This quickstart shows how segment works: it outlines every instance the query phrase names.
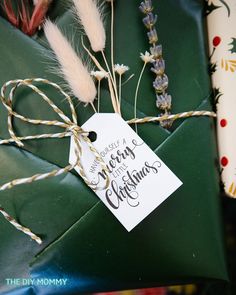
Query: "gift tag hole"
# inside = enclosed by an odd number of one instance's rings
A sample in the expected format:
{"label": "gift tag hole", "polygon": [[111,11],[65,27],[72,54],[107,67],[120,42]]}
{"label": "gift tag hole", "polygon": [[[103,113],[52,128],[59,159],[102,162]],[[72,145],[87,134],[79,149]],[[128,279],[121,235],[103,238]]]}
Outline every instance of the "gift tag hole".
{"label": "gift tag hole", "polygon": [[97,133],[93,131],[90,131],[88,137],[89,138],[91,142],[95,142],[97,138]]}

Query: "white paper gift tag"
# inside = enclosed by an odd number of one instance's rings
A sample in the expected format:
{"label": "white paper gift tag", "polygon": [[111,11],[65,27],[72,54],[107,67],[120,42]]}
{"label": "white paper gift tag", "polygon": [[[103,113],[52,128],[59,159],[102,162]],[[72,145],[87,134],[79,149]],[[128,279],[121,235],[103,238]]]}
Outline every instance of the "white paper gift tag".
{"label": "white paper gift tag", "polygon": [[[117,114],[112,113],[102,114],[94,114],[82,127],[84,131],[95,132],[97,137],[93,144],[96,149],[100,154],[109,169],[110,184],[108,188],[96,191],[97,195],[129,232],[183,184],[175,175],[162,161],[143,141],[123,119]],[[105,175],[102,171],[101,167],[86,143],[82,141],[82,155],[81,162],[87,177],[93,184],[97,184],[100,188],[105,186]],[[72,137],[70,152],[70,163],[72,164],[77,160],[74,151],[74,142]],[[79,173],[79,169],[75,170]]]}

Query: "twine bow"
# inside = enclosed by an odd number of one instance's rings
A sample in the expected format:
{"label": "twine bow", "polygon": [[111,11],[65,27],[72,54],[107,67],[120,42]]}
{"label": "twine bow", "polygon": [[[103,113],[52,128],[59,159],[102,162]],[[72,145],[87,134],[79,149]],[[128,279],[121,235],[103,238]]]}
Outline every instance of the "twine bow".
{"label": "twine bow", "polygon": [[[58,176],[62,174],[70,171],[77,167],[79,168],[79,173],[86,184],[94,191],[108,187],[110,182],[108,174],[108,169],[102,158],[98,152],[94,147],[88,137],[88,132],[85,132],[78,124],[77,117],[74,106],[70,97],[67,93],[65,93],[59,85],[44,79],[37,78],[35,79],[29,79],[21,80],[21,79],[9,81],[2,86],[0,99],[2,103],[8,111],[8,130],[11,138],[6,140],[1,140],[0,145],[15,142],[19,147],[23,147],[22,141],[33,139],[52,138],[61,138],[69,136],[73,137],[75,145],[75,149],[76,161],[72,164],[70,164],[63,168],[54,170],[50,172],[41,174],[37,174],[27,178],[16,179],[0,186],[0,191],[12,188],[17,185],[29,183],[36,181]],[[59,116],[63,121],[63,122],[56,120],[51,121],[47,120],[37,120],[25,117],[13,111],[13,100],[16,89],[21,86],[26,86],[30,88],[45,100]],[[80,160],[82,153],[81,140],[85,141],[91,151],[107,176],[105,186],[102,188],[97,187],[89,181]],[[44,134],[32,136],[18,137],[14,131],[12,122],[13,117],[17,118],[25,122],[37,125],[57,126],[65,129],[64,132],[52,134]],[[38,88],[31,83],[38,82],[50,85],[60,92],[66,99],[68,101],[72,116],[72,120],[64,114],[62,110],[57,106]],[[0,206],[0,211],[7,220],[19,230],[30,236],[33,239],[40,244],[42,243],[41,239],[33,233],[32,233],[30,229],[24,227],[17,223],[17,221],[7,214],[5,210]],[[12,86],[7,99],[6,97],[6,91],[9,86]]]}
{"label": "twine bow", "polygon": [[[45,79],[36,78],[34,79],[20,79],[8,81],[2,86],[1,91],[0,100],[8,112],[8,129],[11,139],[0,140],[0,145],[12,143],[16,143],[19,147],[23,147],[22,141],[36,139],[73,137],[75,145],[75,151],[76,159],[75,163],[67,165],[66,167],[41,174],[37,174],[27,178],[16,179],[0,186],[0,191],[6,190],[18,185],[23,184],[31,183],[35,181],[46,179],[51,177],[55,177],[73,170],[77,165],[80,175],[86,184],[94,191],[108,187],[110,183],[108,169],[102,158],[91,142],[88,136],[88,132],[85,132],[78,124],[77,117],[74,106],[70,97],[59,85]],[[63,122],[56,120],[51,121],[47,120],[40,120],[28,118],[19,114],[13,110],[13,100],[16,89],[22,86],[29,87],[46,101],[49,105],[59,116],[63,121]],[[95,187],[88,179],[80,160],[82,153],[81,140],[85,141],[106,175],[106,182],[103,188]],[[36,125],[58,126],[66,130],[60,133],[42,134],[38,135],[21,137],[17,136],[13,128],[13,117],[17,118],[25,122]],[[43,92],[33,84],[35,82],[51,85],[65,97],[69,104],[72,120],[64,114],[62,110],[49,99],[44,92]],[[137,118],[127,121],[128,124],[138,124],[152,122],[158,122],[166,120],[174,120],[196,116],[203,116],[216,117],[215,112],[203,111],[191,111],[178,114],[170,115],[165,115],[158,117],[148,117],[139,119]],[[28,228],[21,225],[4,210],[4,208],[0,207],[0,213],[17,229],[29,236],[39,244],[41,244],[42,240]],[[12,86],[8,97],[6,97],[6,92],[9,86]]]}

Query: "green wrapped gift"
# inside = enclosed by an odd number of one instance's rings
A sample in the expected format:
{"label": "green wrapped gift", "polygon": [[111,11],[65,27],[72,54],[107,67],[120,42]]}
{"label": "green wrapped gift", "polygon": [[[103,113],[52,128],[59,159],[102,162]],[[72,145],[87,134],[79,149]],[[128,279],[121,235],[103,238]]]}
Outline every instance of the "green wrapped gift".
{"label": "green wrapped gift", "polygon": [[[143,124],[138,126],[139,135],[179,178],[184,183],[179,189],[130,232],[125,229],[75,171],[60,176],[15,187],[0,193],[0,204],[21,224],[28,227],[44,240],[40,246],[16,229],[1,216],[0,221],[1,240],[0,245],[0,294],[83,294],[91,292],[118,290],[203,281],[227,281],[227,275],[219,205],[220,186],[214,123],[212,118],[202,116],[176,121],[170,130],[165,129],[156,123]],[[169,92],[172,96],[172,113],[200,110],[213,110],[210,101],[211,87],[209,75],[205,36],[204,1],[196,0],[152,0],[158,14],[158,34],[166,64],[167,73],[170,81]],[[0,84],[3,85],[7,80],[40,77],[62,84],[63,80],[48,71],[52,61],[47,57],[49,47],[42,32],[30,38],[0,17]],[[149,48],[138,0],[115,0],[115,62],[130,66],[130,73],[135,73],[135,77],[122,87],[122,115],[125,121],[134,117],[134,94],[138,76],[143,66],[139,56]],[[13,145],[0,145],[0,178],[2,184],[11,180],[46,172],[66,166],[69,160],[70,138],[46,139],[26,141],[21,149]],[[17,92],[14,102],[14,110],[27,117],[43,120],[57,120],[58,116],[47,104],[28,88],[21,87]],[[74,36],[75,47],[85,54],[81,45],[81,30],[74,18],[66,1],[54,1],[50,12],[52,17],[68,37]],[[140,86],[137,117],[158,116],[155,104],[155,96],[152,85],[153,76],[147,68]],[[15,132],[20,136],[60,132],[61,128],[44,126],[30,125],[15,118],[14,125]],[[38,87],[47,94],[53,102],[61,108],[66,115],[71,116],[67,102],[52,87],[38,83]],[[92,116],[93,110],[74,99],[80,126]],[[101,95],[101,112],[113,112],[107,87],[103,85]],[[0,138],[9,138],[7,127],[7,113],[5,108],[0,107],[1,125]],[[107,40],[108,53],[110,40]],[[109,19],[107,25],[109,36]]]}

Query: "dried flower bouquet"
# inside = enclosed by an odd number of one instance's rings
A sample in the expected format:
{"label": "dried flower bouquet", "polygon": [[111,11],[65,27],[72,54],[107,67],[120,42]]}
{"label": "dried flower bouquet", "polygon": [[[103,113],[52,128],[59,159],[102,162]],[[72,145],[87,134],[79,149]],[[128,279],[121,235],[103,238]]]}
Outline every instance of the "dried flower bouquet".
{"label": "dried flower bouquet", "polygon": [[[125,73],[129,70],[129,66],[121,64],[115,63],[114,58],[114,32],[115,10],[115,0],[108,1],[111,7],[111,43],[110,66],[109,64],[106,51],[106,35],[103,18],[103,12],[97,1],[91,0],[84,1],[82,0],[73,0],[74,12],[79,24],[83,27],[85,34],[89,40],[93,54],[84,44],[83,40],[81,41],[86,52],[93,62],[95,67],[93,70],[89,70],[89,66],[83,63],[81,58],[74,50],[71,44],[63,35],[55,23],[47,20],[44,26],[45,33],[51,47],[59,63],[60,70],[64,78],[67,82],[72,93],[76,97],[82,102],[86,104],[90,104],[95,112],[100,112],[100,99],[101,101],[100,90],[102,80],[106,80],[108,83],[112,105],[115,112],[121,114],[122,110],[121,104],[122,98],[122,79]],[[138,79],[134,97],[134,117],[137,118],[137,111],[138,95],[142,77],[147,64],[152,64],[151,71],[155,73],[156,77],[153,84],[156,95],[156,106],[166,115],[170,114],[171,104],[171,96],[166,92],[168,85],[168,78],[165,72],[165,63],[162,56],[162,46],[157,44],[158,40],[157,33],[155,26],[157,19],[157,15],[153,13],[153,5],[151,0],[146,0],[140,3],[140,11],[145,14],[143,22],[148,30],[148,37],[150,46],[150,50],[140,54],[140,58],[145,63]],[[168,128],[172,124],[170,120],[160,122],[162,126]],[[96,53],[100,53],[103,59],[103,66],[97,59]],[[97,97],[98,100],[97,109],[95,108],[94,101]],[[97,82],[98,86],[96,90],[92,76]],[[133,73],[126,82],[133,78]]]}

